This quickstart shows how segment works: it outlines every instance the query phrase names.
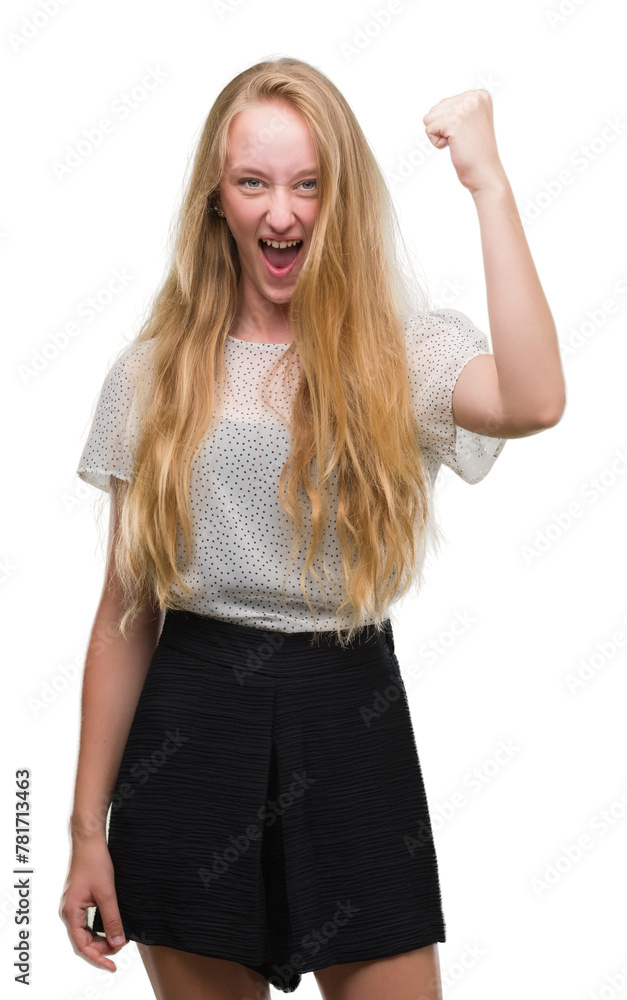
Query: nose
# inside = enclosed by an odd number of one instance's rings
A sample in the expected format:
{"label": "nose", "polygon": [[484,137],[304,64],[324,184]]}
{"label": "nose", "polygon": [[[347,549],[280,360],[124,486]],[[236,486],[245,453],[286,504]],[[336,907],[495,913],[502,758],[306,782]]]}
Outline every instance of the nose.
{"label": "nose", "polygon": [[274,231],[278,233],[289,230],[294,224],[295,217],[289,192],[277,192],[271,196],[269,205],[266,215],[266,221],[269,227]]}

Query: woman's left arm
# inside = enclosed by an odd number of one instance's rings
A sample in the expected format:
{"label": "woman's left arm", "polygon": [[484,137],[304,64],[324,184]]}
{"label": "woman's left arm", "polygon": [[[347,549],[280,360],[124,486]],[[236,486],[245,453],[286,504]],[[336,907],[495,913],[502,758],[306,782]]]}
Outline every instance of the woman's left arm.
{"label": "woman's left arm", "polygon": [[510,184],[498,154],[493,124],[492,98],[487,90],[474,90],[441,101],[423,119],[430,141],[439,149],[448,145],[459,180],[471,193],[478,212],[486,283],[489,320],[493,354],[473,357],[461,371],[453,393],[453,414],[456,424],[471,431],[496,437],[522,437],[553,426],[561,419],[566,404],[566,391],[556,328],[532,258]]}

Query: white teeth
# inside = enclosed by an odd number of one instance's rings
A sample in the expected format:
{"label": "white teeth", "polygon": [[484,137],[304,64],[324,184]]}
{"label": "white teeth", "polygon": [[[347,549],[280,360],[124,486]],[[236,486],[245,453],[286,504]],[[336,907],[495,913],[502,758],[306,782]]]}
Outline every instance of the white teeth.
{"label": "white teeth", "polygon": [[268,245],[277,248],[284,248],[289,247],[300,244],[302,242],[301,240],[285,241],[281,242],[268,240],[268,239],[261,240]]}

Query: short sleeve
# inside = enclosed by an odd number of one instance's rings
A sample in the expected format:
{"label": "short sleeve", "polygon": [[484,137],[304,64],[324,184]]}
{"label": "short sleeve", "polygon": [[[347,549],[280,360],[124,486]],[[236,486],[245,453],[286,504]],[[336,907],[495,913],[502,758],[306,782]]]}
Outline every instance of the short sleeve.
{"label": "short sleeve", "polygon": [[142,369],[141,360],[145,355],[149,340],[138,344],[130,344],[112,365],[106,376],[96,403],[95,410],[76,472],[82,480],[106,492],[110,492],[110,475],[130,482],[134,467],[132,453],[132,445],[136,431],[136,421],[132,406],[137,378]]}
{"label": "short sleeve", "polygon": [[469,360],[480,354],[491,353],[487,336],[476,327],[466,315],[454,309],[442,309],[407,317],[405,328],[410,385],[414,410],[419,426],[421,445],[436,476],[440,465],[446,465],[467,483],[476,484],[485,477],[504,448],[507,439],[478,434],[458,426],[454,421],[452,406],[453,389],[462,370]]}

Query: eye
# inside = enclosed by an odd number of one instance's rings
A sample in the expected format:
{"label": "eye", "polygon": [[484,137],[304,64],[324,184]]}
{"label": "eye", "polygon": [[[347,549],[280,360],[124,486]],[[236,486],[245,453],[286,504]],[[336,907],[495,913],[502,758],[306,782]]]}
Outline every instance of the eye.
{"label": "eye", "polygon": [[[260,184],[261,182],[256,178],[244,178],[238,181],[238,186],[246,186],[250,182]],[[303,184],[310,184],[317,185],[317,180],[313,179],[307,179],[300,183]],[[315,190],[315,188],[308,188],[305,190],[311,191]],[[250,190],[257,190],[260,188],[247,188]]]}

